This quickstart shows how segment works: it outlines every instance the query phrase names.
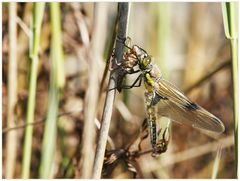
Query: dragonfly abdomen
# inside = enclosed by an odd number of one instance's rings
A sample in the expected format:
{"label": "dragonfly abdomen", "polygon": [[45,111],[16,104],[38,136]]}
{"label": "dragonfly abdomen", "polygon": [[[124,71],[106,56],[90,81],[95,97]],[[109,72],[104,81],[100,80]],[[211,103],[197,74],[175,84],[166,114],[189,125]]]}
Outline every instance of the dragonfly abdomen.
{"label": "dragonfly abdomen", "polygon": [[155,148],[156,146],[157,135],[156,126],[156,121],[154,120],[149,120],[150,135],[151,143],[152,147]]}

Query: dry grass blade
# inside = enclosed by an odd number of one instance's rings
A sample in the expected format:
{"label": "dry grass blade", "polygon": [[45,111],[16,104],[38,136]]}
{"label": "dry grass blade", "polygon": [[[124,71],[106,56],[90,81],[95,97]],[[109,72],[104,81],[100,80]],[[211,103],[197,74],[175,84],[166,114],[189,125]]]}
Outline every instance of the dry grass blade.
{"label": "dry grass blade", "polygon": [[212,173],[212,177],[210,178],[215,179],[217,178],[217,176],[219,169],[220,162],[221,158],[222,151],[222,147],[223,146],[219,145],[216,157],[215,157],[213,169]]}
{"label": "dry grass blade", "polygon": [[94,6],[95,10],[94,20],[95,18],[93,37],[91,45],[93,51],[88,51],[88,55],[90,59],[89,72],[89,85],[86,96],[85,101],[86,107],[84,115],[83,141],[83,145],[81,153],[82,153],[82,165],[81,178],[89,178],[91,177],[94,158],[93,155],[95,154],[94,149],[96,129],[95,128],[95,123],[94,123],[98,106],[98,97],[97,97],[99,90],[98,78],[99,72],[98,66],[100,61],[100,56],[102,52],[100,51],[104,41],[101,41],[102,35],[102,31],[104,30],[103,26],[107,19],[106,14],[107,6],[103,3],[98,3]]}

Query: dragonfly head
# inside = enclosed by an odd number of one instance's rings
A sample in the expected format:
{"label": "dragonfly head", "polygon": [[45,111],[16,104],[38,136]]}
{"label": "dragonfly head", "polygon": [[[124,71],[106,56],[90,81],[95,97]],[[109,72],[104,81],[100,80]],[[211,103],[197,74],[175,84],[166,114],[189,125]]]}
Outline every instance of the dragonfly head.
{"label": "dragonfly head", "polygon": [[146,71],[150,71],[152,68],[152,57],[148,55],[149,56],[144,57],[141,59],[139,59],[139,66],[141,70]]}
{"label": "dragonfly head", "polygon": [[141,70],[145,70],[147,71],[152,69],[152,56],[151,56],[144,50],[140,47],[136,45],[133,46],[133,51],[134,51],[137,58],[139,62],[139,66]]}

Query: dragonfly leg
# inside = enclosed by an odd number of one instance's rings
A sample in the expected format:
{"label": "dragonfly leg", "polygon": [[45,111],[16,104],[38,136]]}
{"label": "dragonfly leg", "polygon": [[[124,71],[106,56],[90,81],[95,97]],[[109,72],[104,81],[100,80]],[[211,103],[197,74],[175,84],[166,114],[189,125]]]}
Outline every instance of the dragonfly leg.
{"label": "dragonfly leg", "polygon": [[[137,78],[132,85],[128,86],[130,85],[121,85],[121,89],[130,89],[134,87],[140,87],[141,85],[142,79],[142,75],[140,74]],[[119,88],[119,85],[118,85],[115,87],[107,90],[109,91]],[[139,70],[135,71],[137,72],[133,72],[135,73],[139,72]],[[125,72],[127,73],[125,74],[133,74],[131,73]],[[116,81],[112,76],[111,78],[115,81]],[[139,83],[138,84],[138,85],[135,84]]]}
{"label": "dragonfly leg", "polygon": [[117,59],[115,58],[113,58],[115,62],[115,66],[116,65],[118,66],[115,68],[113,68],[112,62],[111,65],[108,69],[110,70],[108,71],[114,71],[118,69],[123,68],[121,67],[122,63],[117,63]]}
{"label": "dragonfly leg", "polygon": [[118,66],[115,68],[110,67],[109,70],[110,72],[111,70],[111,74],[112,73],[122,68],[119,66]]}
{"label": "dragonfly leg", "polygon": [[125,71],[128,72],[125,74],[133,74],[137,73],[141,71],[139,68],[138,70]]}
{"label": "dragonfly leg", "polygon": [[122,89],[130,89],[134,87],[140,87],[142,82],[142,74],[140,74],[137,78],[133,83],[133,84],[129,86],[127,85],[122,86]]}

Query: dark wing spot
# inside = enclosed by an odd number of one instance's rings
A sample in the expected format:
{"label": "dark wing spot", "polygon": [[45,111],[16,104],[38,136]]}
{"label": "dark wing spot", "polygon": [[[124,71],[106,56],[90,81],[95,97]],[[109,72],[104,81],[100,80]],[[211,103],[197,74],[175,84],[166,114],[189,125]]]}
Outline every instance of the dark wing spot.
{"label": "dark wing spot", "polygon": [[195,110],[199,108],[200,107],[196,104],[192,102],[189,102],[185,104],[184,107],[185,108],[189,110]]}

